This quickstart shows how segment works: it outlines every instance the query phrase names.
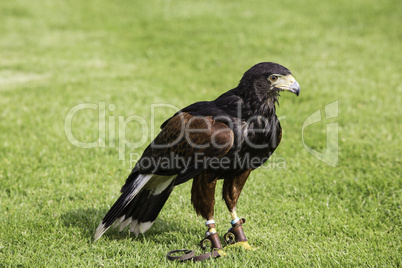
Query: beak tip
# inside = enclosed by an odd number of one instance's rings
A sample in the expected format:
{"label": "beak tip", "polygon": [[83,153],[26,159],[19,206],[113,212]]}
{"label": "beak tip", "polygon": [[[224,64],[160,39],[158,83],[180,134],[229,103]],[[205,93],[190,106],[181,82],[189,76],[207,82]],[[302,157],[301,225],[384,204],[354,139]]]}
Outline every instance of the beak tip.
{"label": "beak tip", "polygon": [[300,87],[297,81],[296,81],[290,86],[290,90],[291,92],[296,94],[296,96],[299,96],[300,92]]}

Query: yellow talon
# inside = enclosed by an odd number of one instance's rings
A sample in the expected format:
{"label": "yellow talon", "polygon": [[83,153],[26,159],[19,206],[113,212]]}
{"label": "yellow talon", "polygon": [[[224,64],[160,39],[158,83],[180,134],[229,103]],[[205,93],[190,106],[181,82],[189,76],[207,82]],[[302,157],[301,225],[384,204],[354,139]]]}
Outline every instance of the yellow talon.
{"label": "yellow talon", "polygon": [[251,247],[251,245],[247,242],[249,241],[245,241],[241,242],[237,242],[231,245],[226,246],[229,247],[241,247],[245,249],[246,250],[256,250],[255,248]]}
{"label": "yellow talon", "polygon": [[220,255],[222,257],[226,256],[227,254],[221,249],[217,250],[217,251]]}
{"label": "yellow talon", "polygon": [[234,244],[237,245],[238,245],[242,247],[247,250],[254,250],[256,249],[252,248],[250,244],[246,241],[242,242],[238,242]]}
{"label": "yellow talon", "polygon": [[231,247],[241,247],[245,249],[246,250],[256,250],[255,248],[251,247],[251,245],[246,241],[242,242],[238,242],[234,244],[230,245],[227,246],[222,249],[216,250],[220,255],[222,257],[228,256],[227,255],[227,253],[223,251]]}

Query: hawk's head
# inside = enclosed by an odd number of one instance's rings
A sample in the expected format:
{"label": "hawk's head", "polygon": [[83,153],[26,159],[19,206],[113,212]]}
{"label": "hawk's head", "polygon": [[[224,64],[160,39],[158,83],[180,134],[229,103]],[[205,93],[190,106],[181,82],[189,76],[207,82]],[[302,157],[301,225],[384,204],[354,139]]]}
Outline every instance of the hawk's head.
{"label": "hawk's head", "polygon": [[239,86],[246,90],[254,89],[258,97],[263,98],[273,94],[276,95],[281,91],[288,91],[293,93],[298,96],[300,92],[300,87],[298,83],[287,68],[279,64],[271,62],[263,62],[255,65],[245,72],[240,82]]}

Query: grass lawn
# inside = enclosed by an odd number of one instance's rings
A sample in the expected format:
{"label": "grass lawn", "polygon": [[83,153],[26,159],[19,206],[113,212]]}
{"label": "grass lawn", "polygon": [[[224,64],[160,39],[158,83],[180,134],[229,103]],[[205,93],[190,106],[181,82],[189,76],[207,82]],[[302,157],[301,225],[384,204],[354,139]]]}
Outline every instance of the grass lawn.
{"label": "grass lawn", "polygon": [[[194,214],[190,201],[191,182],[176,188],[152,228],[144,235],[135,237],[127,231],[110,230],[95,244],[92,236],[99,222],[119,195],[120,188],[135,162],[136,157],[146,146],[141,137],[150,142],[153,126],[157,128],[175,109],[166,107],[152,110],[152,104],[171,104],[179,108],[199,100],[209,100],[234,87],[248,68],[261,61],[275,61],[291,69],[301,87],[301,95],[282,94],[277,112],[284,130],[282,142],[267,166],[252,173],[239,200],[238,214],[248,220],[244,227],[249,242],[258,249],[253,252],[231,249],[227,257],[191,265],[198,266],[236,267],[271,266],[277,267],[323,266],[402,267],[402,181],[401,177],[402,89],[401,83],[402,65],[401,2],[396,0],[382,1],[245,1],[241,3],[223,0],[208,4],[201,1],[118,1],[90,0],[86,1],[14,0],[0,3],[0,267],[126,266],[131,267],[183,266],[165,259],[168,250],[187,248],[196,249],[205,232],[204,220]],[[311,125],[304,130],[305,145],[322,153],[326,147],[326,124],[338,123],[339,158],[335,168],[312,156],[302,143],[302,125],[309,116],[338,100],[339,116]],[[71,143],[65,134],[65,119],[71,109],[81,104],[94,106],[78,112],[72,120],[72,132],[76,140],[106,145],[92,148],[80,148]],[[219,182],[215,212],[218,230],[222,236],[229,227],[230,216],[219,194],[221,186]],[[140,115],[148,126],[148,133],[136,122],[127,123],[126,132],[116,131],[131,115]],[[125,140],[139,143],[138,148],[118,147]]]}

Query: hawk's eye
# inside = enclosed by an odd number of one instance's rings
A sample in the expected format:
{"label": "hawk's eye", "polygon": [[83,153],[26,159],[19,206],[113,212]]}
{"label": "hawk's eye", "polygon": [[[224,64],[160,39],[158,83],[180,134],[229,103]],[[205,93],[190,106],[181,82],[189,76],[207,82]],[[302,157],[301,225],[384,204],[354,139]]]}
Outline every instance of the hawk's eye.
{"label": "hawk's eye", "polygon": [[278,80],[278,76],[274,75],[271,75],[269,78],[270,81],[273,82],[274,82]]}

